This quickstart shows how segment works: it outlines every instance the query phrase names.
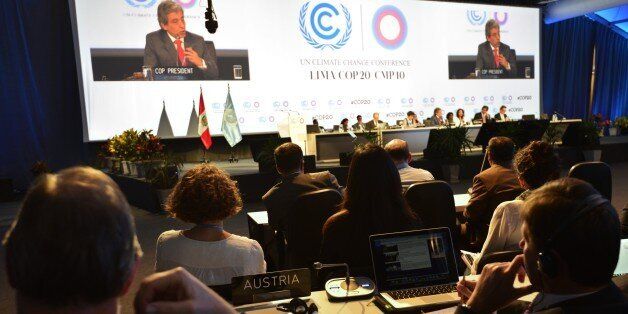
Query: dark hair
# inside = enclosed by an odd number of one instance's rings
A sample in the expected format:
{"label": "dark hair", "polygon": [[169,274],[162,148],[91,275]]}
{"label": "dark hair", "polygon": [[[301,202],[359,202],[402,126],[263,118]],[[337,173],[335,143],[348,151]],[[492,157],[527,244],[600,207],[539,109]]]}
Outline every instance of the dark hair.
{"label": "dark hair", "polygon": [[43,306],[53,308],[76,307],[90,307],[121,295],[137,260],[142,254],[137,238],[129,204],[115,182],[101,171],[86,167],[76,167],[64,170],[55,175],[43,174],[30,189],[24,200],[20,212],[3,242],[6,247],[6,265],[9,283],[19,294]]}
{"label": "dark hair", "polygon": [[277,168],[282,173],[300,170],[303,162],[303,152],[301,148],[297,145],[293,143],[285,143],[277,147],[274,151],[274,156]]}
{"label": "dark hair", "polygon": [[[555,230],[567,219],[586,206],[586,200],[589,196],[599,194],[589,183],[573,178],[564,178],[553,181],[534,191],[526,200],[521,215],[528,228],[530,240],[538,250],[547,249],[556,252],[567,265],[571,280],[583,285],[593,287],[605,284],[611,279],[618,260],[620,241],[620,223],[615,208],[608,202],[598,206],[571,223],[557,235]],[[551,247],[545,248],[546,243],[550,237],[554,237]]]}
{"label": "dark hair", "polygon": [[508,108],[504,105],[502,105],[501,107],[500,105],[500,110],[503,109]]}
{"label": "dark hair", "polygon": [[363,117],[361,115],[357,115],[356,118],[356,119],[360,119]]}
{"label": "dark hair", "polygon": [[436,107],[433,112],[434,114],[434,115],[440,110],[442,109],[438,107]]}
{"label": "dark hair", "polygon": [[454,115],[453,112],[449,112],[446,114],[446,118],[449,119],[450,115],[453,120]]}
{"label": "dark hair", "polygon": [[221,221],[238,213],[242,207],[242,201],[235,181],[231,180],[227,173],[213,165],[207,164],[200,164],[189,170],[181,179],[174,188],[167,200],[165,208],[171,215],[184,221],[190,223],[199,224],[211,221]]}
{"label": "dark hair", "polygon": [[488,146],[486,152],[491,160],[496,163],[504,166],[512,162],[513,157],[515,152],[515,147],[514,142],[509,138],[500,136],[498,137],[494,137],[489,140]]}
{"label": "dark hair", "polygon": [[313,119],[312,121],[313,125],[318,125],[319,123],[317,119]]}
{"label": "dark hair", "polygon": [[514,158],[514,162],[515,168],[518,174],[530,187],[532,189],[538,188],[547,182],[557,179],[560,175],[559,162],[558,158],[554,152],[552,145],[545,142],[538,141],[534,141],[518,151]]}
{"label": "dark hair", "polygon": [[489,107],[485,105],[481,107],[483,108],[481,109],[487,109],[488,111]]}
{"label": "dark hair", "polygon": [[462,115],[464,118],[465,113],[464,109],[460,108],[458,109],[457,109],[456,113],[456,117],[458,117],[458,113],[461,111],[462,111]]}
{"label": "dark hair", "polygon": [[412,111],[408,111],[407,114],[407,116],[413,116],[416,114]]}
{"label": "dark hair", "polygon": [[349,122],[348,118],[344,118],[341,120],[341,124],[344,124],[345,122],[348,123]]}
{"label": "dark hair", "polygon": [[402,196],[402,187],[399,173],[389,154],[379,146],[370,143],[362,147],[357,148],[352,159],[349,170],[343,206],[357,222],[356,227],[365,231],[369,234],[398,231],[411,225],[416,219],[416,215],[410,210]]}

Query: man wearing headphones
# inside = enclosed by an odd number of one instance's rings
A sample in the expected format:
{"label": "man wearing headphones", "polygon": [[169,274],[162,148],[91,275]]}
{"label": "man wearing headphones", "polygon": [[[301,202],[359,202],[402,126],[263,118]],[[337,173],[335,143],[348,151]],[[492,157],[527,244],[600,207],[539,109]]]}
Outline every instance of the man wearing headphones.
{"label": "man wearing headphones", "polygon": [[[589,184],[576,179],[564,178],[549,183],[533,192],[526,201],[522,213],[523,224],[522,228],[523,238],[520,243],[523,253],[509,263],[496,263],[485,266],[477,282],[466,280],[459,282],[457,288],[464,304],[457,308],[456,313],[487,313],[508,307],[508,312],[557,313],[628,313],[628,301],[611,279],[618,260],[620,241],[620,225],[617,213],[609,201],[605,199]],[[535,291],[539,292],[532,303],[514,302],[519,298]],[[516,277],[522,282],[527,273],[532,285],[516,288],[512,286]]]}

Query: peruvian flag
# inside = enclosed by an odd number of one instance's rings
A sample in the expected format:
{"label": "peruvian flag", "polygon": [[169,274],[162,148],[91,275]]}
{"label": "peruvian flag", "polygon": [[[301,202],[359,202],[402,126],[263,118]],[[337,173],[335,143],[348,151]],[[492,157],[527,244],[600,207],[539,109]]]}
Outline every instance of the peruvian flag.
{"label": "peruvian flag", "polygon": [[198,133],[205,148],[205,149],[209,149],[212,145],[212,141],[205,109],[203,97],[202,90],[201,91],[199,103],[199,114]]}

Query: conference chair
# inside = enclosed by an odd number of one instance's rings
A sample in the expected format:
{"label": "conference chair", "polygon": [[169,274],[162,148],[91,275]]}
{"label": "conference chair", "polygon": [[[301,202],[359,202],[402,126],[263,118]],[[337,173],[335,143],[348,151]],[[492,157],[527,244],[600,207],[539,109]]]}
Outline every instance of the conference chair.
{"label": "conference chair", "polygon": [[456,212],[452,187],[446,182],[438,180],[416,183],[411,185],[405,193],[404,196],[409,206],[418,216],[422,222],[425,228],[449,227],[451,231],[453,239],[457,239],[458,228],[456,226]]}
{"label": "conference chair", "polygon": [[336,213],[342,200],[342,196],[337,190],[329,189],[324,189],[303,194],[298,197],[294,207],[287,213],[286,220],[286,225],[285,238],[287,246],[287,264],[289,268],[311,268],[314,262],[318,261],[322,239],[322,228],[329,217]]}
{"label": "conference chair", "polygon": [[483,255],[477,265],[476,274],[480,274],[485,265],[492,263],[503,262],[509,262],[513,260],[517,255],[522,254],[522,250],[513,250],[511,251],[502,251],[489,253]]}
{"label": "conference chair", "polygon": [[603,162],[583,162],[575,165],[569,170],[568,177],[576,178],[588,182],[602,195],[610,201],[612,197],[612,180],[611,169],[609,165]]}

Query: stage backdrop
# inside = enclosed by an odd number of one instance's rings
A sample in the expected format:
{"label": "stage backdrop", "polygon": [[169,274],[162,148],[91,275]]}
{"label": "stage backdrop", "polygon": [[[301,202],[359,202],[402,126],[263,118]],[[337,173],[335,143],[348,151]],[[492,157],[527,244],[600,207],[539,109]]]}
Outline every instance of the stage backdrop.
{"label": "stage backdrop", "polygon": [[[204,27],[204,13],[207,5],[205,0],[177,0],[184,9],[188,31],[202,36],[215,45],[220,77],[216,80],[152,81],[138,80],[138,74],[142,73],[143,53],[148,33],[158,30],[157,13],[158,0],[71,0],[77,62],[82,91],[84,141],[103,140],[127,128],[155,130],[169,124],[174,137],[190,136],[190,121],[194,119],[201,86],[203,90],[212,135],[220,134],[222,112],[229,83],[241,130],[245,134],[277,132],[277,124],[290,111],[297,111],[308,120],[316,117],[321,125],[330,128],[346,117],[354,124],[356,115],[361,114],[368,120],[373,112],[380,112],[380,117],[390,123],[403,118],[408,110],[414,110],[422,118],[428,118],[437,105],[447,112],[463,108],[469,118],[485,104],[495,113],[500,105],[507,105],[511,118],[540,113],[540,74],[539,9],[528,8],[404,0],[388,1],[358,1],[213,0],[220,25],[216,34],[209,34]],[[518,60],[518,76],[501,79],[474,79],[477,46],[485,41],[484,26],[489,19],[497,19],[501,28],[501,41],[515,50]]]}

